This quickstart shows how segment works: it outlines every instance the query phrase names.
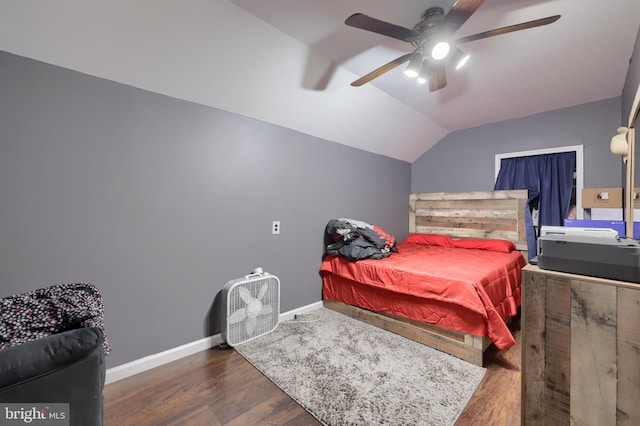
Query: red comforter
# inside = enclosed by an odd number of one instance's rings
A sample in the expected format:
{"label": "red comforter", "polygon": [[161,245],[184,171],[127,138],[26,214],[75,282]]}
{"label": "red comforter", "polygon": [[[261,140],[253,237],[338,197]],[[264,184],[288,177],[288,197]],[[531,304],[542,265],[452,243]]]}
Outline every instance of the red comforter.
{"label": "red comforter", "polygon": [[[398,252],[385,259],[353,261],[340,257],[327,256],[322,263],[320,270],[323,276],[333,275],[380,290],[385,294],[407,295],[424,300],[425,304],[435,301],[429,308],[429,318],[425,318],[423,313],[412,314],[412,309],[393,307],[384,311],[430,323],[466,333],[488,336],[500,350],[506,349],[516,342],[504,322],[506,318],[515,315],[520,304],[521,269],[526,263],[522,255],[506,240],[452,240],[448,237],[414,234],[398,245]],[[365,300],[359,300],[358,306],[379,311],[380,306],[369,306]],[[469,317],[478,318],[479,324],[470,324]],[[460,321],[451,313],[460,311]],[[438,306],[447,307],[439,313]]]}

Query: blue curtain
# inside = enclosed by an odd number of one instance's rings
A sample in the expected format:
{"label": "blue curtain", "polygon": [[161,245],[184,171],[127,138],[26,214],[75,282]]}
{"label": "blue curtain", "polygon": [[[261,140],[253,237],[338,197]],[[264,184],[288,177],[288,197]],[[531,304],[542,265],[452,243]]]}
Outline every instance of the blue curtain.
{"label": "blue curtain", "polygon": [[534,228],[531,213],[532,209],[536,206],[538,207],[538,226],[562,226],[569,212],[572,190],[573,174],[575,167],[575,152],[549,154],[505,159],[501,159],[501,166],[494,189],[499,190],[528,189],[528,201],[525,213],[525,221],[529,259],[537,255],[537,234]]}

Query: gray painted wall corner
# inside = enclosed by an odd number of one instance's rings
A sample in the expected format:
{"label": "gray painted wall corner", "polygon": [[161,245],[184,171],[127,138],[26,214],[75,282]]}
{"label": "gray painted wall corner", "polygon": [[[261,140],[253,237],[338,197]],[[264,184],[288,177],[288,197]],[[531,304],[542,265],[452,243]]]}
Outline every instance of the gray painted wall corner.
{"label": "gray painted wall corner", "polygon": [[452,132],[412,164],[412,192],[468,191],[493,189],[495,178],[494,163],[496,154],[577,145],[584,145],[585,187],[612,187],[621,186],[622,162],[620,156],[610,153],[610,140],[620,122],[621,97],[604,100],[520,118]]}
{"label": "gray painted wall corner", "polygon": [[[286,311],[318,301],[321,297],[320,265],[324,227],[329,219],[343,216],[361,219],[375,224],[403,239],[406,235],[411,165],[219,110],[163,96],[6,53],[0,52],[0,297],[54,284],[82,281],[91,282],[101,289],[105,302],[105,325],[114,352],[107,357],[108,368],[198,340],[219,330],[211,329],[212,317],[219,316],[213,300],[227,281],[243,276],[259,266],[281,279],[281,311]],[[282,234],[271,235],[271,220],[281,220]]]}

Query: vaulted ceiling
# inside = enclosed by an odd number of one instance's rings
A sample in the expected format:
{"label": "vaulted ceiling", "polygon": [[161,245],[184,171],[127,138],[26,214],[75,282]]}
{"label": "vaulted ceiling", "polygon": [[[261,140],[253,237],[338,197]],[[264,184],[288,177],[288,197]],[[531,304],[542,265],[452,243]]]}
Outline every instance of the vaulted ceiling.
{"label": "vaulted ceiling", "polygon": [[82,1],[0,0],[0,49],[12,53],[182,99],[233,112],[411,163],[451,131],[612,97],[620,96],[640,23],[640,0],[486,0],[455,34],[455,39],[492,29],[555,15],[562,17],[552,24],[466,43],[463,48],[472,58],[461,71],[447,70],[448,86],[434,93],[404,76],[402,65],[360,87],[349,86],[353,80],[414,49],[409,43],[344,25],[345,18],[357,12],[411,29],[426,9],[436,5],[448,12],[454,0],[230,0],[137,0]]}

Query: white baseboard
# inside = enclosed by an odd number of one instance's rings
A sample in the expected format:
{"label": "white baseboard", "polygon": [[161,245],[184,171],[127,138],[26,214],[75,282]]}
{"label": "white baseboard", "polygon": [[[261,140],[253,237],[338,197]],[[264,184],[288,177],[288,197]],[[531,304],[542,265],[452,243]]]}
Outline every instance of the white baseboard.
{"label": "white baseboard", "polygon": [[115,367],[106,370],[105,385],[134,375],[145,371],[196,353],[205,350],[206,350],[223,342],[220,334],[212,336],[158,353],[147,356]]}
{"label": "white baseboard", "polygon": [[[194,342],[189,343],[155,354],[150,355],[115,367],[106,370],[105,384],[109,384],[162,365],[213,347],[223,343],[222,337],[219,333],[199,340]],[[295,315],[301,314],[318,309],[322,306],[322,301],[320,301],[280,314],[279,319],[280,322],[287,321],[293,319]]]}
{"label": "white baseboard", "polygon": [[319,301],[284,313],[279,314],[279,322],[287,321],[293,319],[295,315],[306,313],[320,308],[323,306],[323,302]]}

